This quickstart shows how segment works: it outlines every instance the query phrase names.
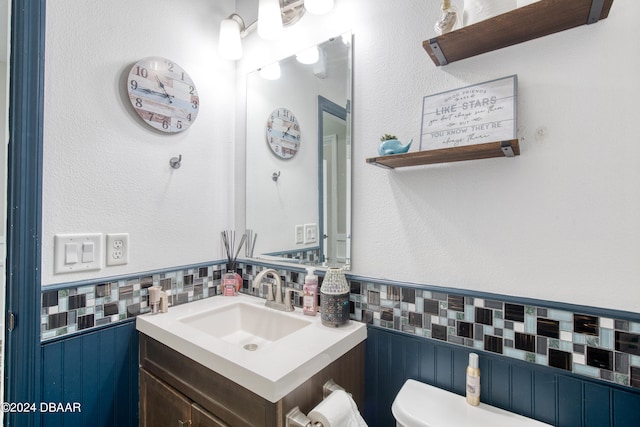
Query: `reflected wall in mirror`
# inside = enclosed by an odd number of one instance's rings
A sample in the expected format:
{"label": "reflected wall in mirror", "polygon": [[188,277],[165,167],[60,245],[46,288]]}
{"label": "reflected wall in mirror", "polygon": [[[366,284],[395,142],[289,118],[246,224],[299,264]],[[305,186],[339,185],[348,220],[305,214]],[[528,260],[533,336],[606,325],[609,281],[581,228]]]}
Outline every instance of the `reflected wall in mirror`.
{"label": "reflected wall in mirror", "polygon": [[[280,78],[272,80],[264,79],[258,70],[247,75],[246,183],[246,227],[257,234],[253,257],[303,264],[350,268],[351,188],[351,91],[352,85],[351,32],[330,39],[318,45],[318,61],[311,64],[303,64],[295,55],[279,61]],[[285,108],[296,116],[299,126],[299,142],[297,154],[287,160],[275,155],[269,146],[267,128],[271,113],[278,108]]]}

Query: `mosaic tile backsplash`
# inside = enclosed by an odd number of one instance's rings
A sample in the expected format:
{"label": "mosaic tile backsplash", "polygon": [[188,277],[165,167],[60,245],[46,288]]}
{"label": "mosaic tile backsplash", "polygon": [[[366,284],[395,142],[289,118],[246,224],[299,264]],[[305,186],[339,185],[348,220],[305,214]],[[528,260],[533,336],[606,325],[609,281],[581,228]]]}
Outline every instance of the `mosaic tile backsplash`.
{"label": "mosaic tile backsplash", "polygon": [[42,292],[41,319],[41,340],[46,340],[74,333],[86,329],[97,327],[124,320],[150,311],[147,288],[155,285],[162,286],[169,296],[170,305],[176,305],[220,294],[221,277],[224,265],[212,265],[147,275],[139,277],[92,284],[74,286],[49,290],[45,287]]}
{"label": "mosaic tile backsplash", "polygon": [[[463,294],[445,293],[421,287],[389,285],[375,281],[351,280],[347,274],[351,287],[350,309],[352,319],[422,337],[441,340],[458,345],[491,352],[529,362],[566,370],[578,374],[640,389],[640,322],[592,315],[587,312],[574,312],[538,305],[532,305],[467,296]],[[147,287],[159,284],[170,296],[170,305],[176,305],[221,294],[221,275],[225,265],[209,265],[101,283],[42,290],[41,337],[43,341],[116,322],[149,312]],[[257,273],[265,267],[240,263],[237,270],[243,277],[242,292],[262,296],[263,289],[252,290],[250,285]],[[277,268],[285,285],[301,289],[305,273]],[[300,297],[295,297],[294,303],[300,307]]]}

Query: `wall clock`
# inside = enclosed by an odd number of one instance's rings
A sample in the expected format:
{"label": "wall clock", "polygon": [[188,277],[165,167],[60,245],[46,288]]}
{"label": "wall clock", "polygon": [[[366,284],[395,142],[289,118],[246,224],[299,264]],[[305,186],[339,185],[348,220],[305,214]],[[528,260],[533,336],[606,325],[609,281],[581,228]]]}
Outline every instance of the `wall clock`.
{"label": "wall clock", "polygon": [[199,109],[199,99],[195,85],[187,73],[173,61],[160,57],[150,57],[139,60],[132,68],[128,75],[127,88],[130,100],[136,112],[147,124],[160,131],[170,133],[180,132],[188,129],[197,117]]}
{"label": "wall clock", "polygon": [[301,134],[300,127],[297,119],[291,111],[285,108],[276,108],[270,115],[267,122],[266,135],[267,142],[272,151],[279,157],[285,159],[293,157],[299,151]]}

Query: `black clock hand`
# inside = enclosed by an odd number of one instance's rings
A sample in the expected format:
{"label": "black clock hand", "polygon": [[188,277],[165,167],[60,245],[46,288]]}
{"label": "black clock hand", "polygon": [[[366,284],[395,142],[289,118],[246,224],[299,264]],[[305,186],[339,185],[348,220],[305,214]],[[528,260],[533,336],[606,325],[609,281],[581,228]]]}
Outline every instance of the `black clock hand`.
{"label": "black clock hand", "polygon": [[283,131],[283,137],[288,134],[289,129],[290,131],[291,126],[291,124],[284,133]]}
{"label": "black clock hand", "polygon": [[170,103],[174,102],[172,100],[173,96],[169,95],[163,83],[162,83],[157,75],[155,75],[156,80],[157,80],[160,87],[163,91],[165,95],[168,99]]}
{"label": "black clock hand", "polygon": [[167,96],[163,93],[155,91],[145,88],[138,88],[137,90],[147,93],[157,95],[159,95],[163,97],[165,97]]}

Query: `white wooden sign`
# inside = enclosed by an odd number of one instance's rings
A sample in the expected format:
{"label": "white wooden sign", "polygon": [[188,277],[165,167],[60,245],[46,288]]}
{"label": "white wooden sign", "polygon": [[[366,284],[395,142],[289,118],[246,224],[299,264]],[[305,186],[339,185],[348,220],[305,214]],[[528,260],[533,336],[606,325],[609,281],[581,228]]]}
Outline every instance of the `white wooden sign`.
{"label": "white wooden sign", "polygon": [[478,144],[516,139],[516,108],[517,74],[507,77],[427,96],[423,100],[423,113],[420,146],[420,151]]}

